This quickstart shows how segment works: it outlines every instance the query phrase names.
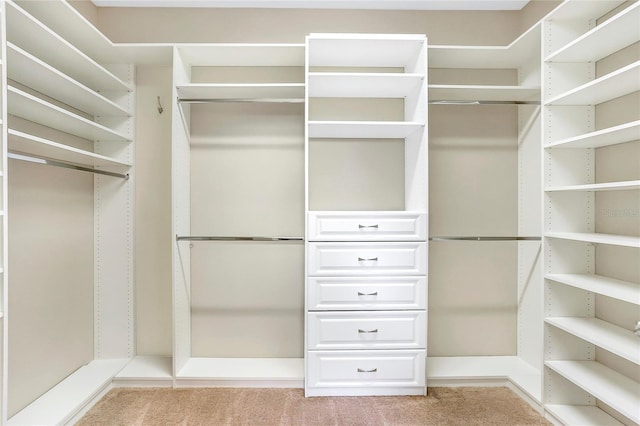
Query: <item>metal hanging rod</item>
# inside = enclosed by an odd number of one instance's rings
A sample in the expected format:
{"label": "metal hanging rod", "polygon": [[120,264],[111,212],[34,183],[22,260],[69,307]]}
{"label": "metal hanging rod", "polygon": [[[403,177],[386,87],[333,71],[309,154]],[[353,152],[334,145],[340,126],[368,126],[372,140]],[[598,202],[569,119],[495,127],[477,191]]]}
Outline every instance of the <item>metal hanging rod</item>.
{"label": "metal hanging rod", "polygon": [[494,101],[472,100],[432,100],[428,102],[431,105],[540,105],[540,101]]}
{"label": "metal hanging rod", "polygon": [[176,241],[257,241],[262,242],[285,241],[304,241],[304,237],[274,237],[254,236],[250,237],[228,236],[176,236]]}
{"label": "metal hanging rod", "polygon": [[541,241],[541,237],[523,237],[509,236],[505,237],[497,236],[466,236],[462,237],[430,237],[429,240],[432,241]]}
{"label": "metal hanging rod", "polygon": [[52,166],[88,172],[121,178],[128,180],[129,178],[129,173],[125,174],[96,169],[58,161],[27,155],[9,152],[7,158],[23,161],[39,164]]}
{"label": "metal hanging rod", "polygon": [[303,103],[306,101],[302,98],[195,98],[191,99],[187,98],[182,99],[178,99],[179,104],[180,103],[201,104],[206,103]]}

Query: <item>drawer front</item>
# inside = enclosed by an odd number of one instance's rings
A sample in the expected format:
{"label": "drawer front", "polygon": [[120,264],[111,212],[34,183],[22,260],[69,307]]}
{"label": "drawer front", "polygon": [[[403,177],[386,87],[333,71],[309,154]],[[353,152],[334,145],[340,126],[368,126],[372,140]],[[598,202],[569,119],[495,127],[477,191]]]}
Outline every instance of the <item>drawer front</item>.
{"label": "drawer front", "polygon": [[309,277],[307,283],[307,306],[309,310],[362,310],[425,309],[427,305],[427,282],[426,277],[368,277],[364,278],[358,277]]}
{"label": "drawer front", "polygon": [[308,216],[308,228],[307,237],[309,241],[427,241],[427,218],[426,214],[411,212],[394,212],[388,213],[368,212],[348,213],[342,212],[318,213],[310,212]]}
{"label": "drawer front", "polygon": [[307,342],[309,350],[336,349],[426,349],[426,311],[404,311],[402,312],[313,312],[308,314],[307,321]]}
{"label": "drawer front", "polygon": [[343,387],[366,386],[425,386],[425,368],[426,350],[398,350],[392,351],[310,351],[308,357],[307,385],[311,387]]}
{"label": "drawer front", "polygon": [[395,275],[427,275],[427,250],[426,243],[369,243],[309,243],[307,249],[307,261],[308,275],[315,276]]}

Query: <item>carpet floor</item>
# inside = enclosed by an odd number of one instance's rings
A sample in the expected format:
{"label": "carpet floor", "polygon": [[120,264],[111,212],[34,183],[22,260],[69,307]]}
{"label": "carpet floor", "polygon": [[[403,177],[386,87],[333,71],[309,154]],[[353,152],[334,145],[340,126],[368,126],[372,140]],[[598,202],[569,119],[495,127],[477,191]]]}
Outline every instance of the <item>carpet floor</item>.
{"label": "carpet floor", "polygon": [[429,388],[427,397],[331,397],[305,398],[301,389],[206,388],[175,389],[153,388],[119,388],[111,390],[78,422],[77,426],[158,425],[286,425],[294,426],[311,425],[364,425],[368,426],[425,425],[550,425],[535,410],[506,387],[474,388]]}

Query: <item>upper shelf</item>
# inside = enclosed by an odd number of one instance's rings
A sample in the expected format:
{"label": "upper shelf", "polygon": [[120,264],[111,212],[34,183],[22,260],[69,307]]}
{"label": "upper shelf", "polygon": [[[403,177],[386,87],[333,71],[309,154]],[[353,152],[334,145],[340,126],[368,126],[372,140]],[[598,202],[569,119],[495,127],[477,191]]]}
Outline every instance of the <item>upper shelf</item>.
{"label": "upper shelf", "polygon": [[283,99],[304,99],[304,83],[274,84],[276,83],[254,84],[212,84],[205,83],[201,84],[186,84],[177,86],[177,91],[179,99],[183,100],[188,99],[251,99],[260,98]]}
{"label": "upper shelf", "polygon": [[591,274],[546,274],[544,278],[560,283],[609,297],[638,305],[640,305],[640,284],[618,280],[603,276]]}
{"label": "upper shelf", "polygon": [[313,72],[308,74],[308,97],[345,97],[368,98],[403,98],[415,92],[426,78],[423,74],[377,73],[333,73]]}
{"label": "upper shelf", "polygon": [[547,101],[546,105],[596,105],[621,96],[640,90],[640,61],[637,61],[624,67],[557,96]]}
{"label": "upper shelf", "polygon": [[445,101],[497,101],[532,102],[539,102],[540,89],[533,87],[511,86],[483,85],[449,85],[431,84],[428,86],[429,92],[429,98],[430,102]]}
{"label": "upper shelf", "polygon": [[36,123],[80,137],[96,141],[131,141],[128,137],[104,126],[82,117],[13,87],[8,86],[8,113]]}
{"label": "upper shelf", "polygon": [[595,233],[558,232],[548,232],[544,235],[549,238],[553,238],[602,244],[614,245],[619,246],[640,248],[640,237],[636,237],[630,236],[609,234]]}
{"label": "upper shelf", "polygon": [[546,192],[577,191],[606,191],[625,190],[640,189],[640,180],[633,181],[624,181],[593,184],[559,186],[549,187],[545,189]]}
{"label": "upper shelf", "polygon": [[577,20],[581,19],[594,20],[602,16],[625,2],[627,0],[599,0],[595,1],[587,0],[568,0],[559,5],[559,6],[547,15],[546,19],[563,20]]}
{"label": "upper shelf", "polygon": [[540,25],[535,25],[508,46],[490,46],[428,45],[428,55],[429,67],[434,68],[500,69],[509,69],[518,68],[531,59],[532,53],[540,50]]}
{"label": "upper shelf", "polygon": [[303,67],[305,59],[305,44],[197,44],[195,45],[177,45],[177,51],[184,63],[190,66],[269,66],[273,67],[282,66],[296,66]]}
{"label": "upper shelf", "polygon": [[381,36],[370,34],[312,34],[307,38],[308,44],[308,63],[310,67],[325,66],[348,67],[382,67],[405,68],[416,68],[426,40],[425,36],[413,35],[385,35]]}
{"label": "upper shelf", "polygon": [[33,155],[40,157],[72,163],[89,167],[130,168],[130,164],[124,163],[103,155],[97,154],[28,134],[11,129],[8,129],[8,149],[14,152]]}
{"label": "upper shelf", "polygon": [[75,47],[9,0],[6,4],[7,17],[6,21],[7,27],[7,41],[27,51],[34,56],[93,90],[109,90],[130,91],[131,87],[129,85]]}
{"label": "upper shelf", "polygon": [[602,23],[549,56],[544,60],[548,62],[595,62],[607,56],[613,52],[617,51],[640,40],[640,3],[635,3]]}
{"label": "upper shelf", "polygon": [[407,137],[416,131],[425,127],[424,123],[410,122],[382,122],[378,121],[374,122],[356,121],[309,121],[308,126],[308,134],[309,138],[360,138],[369,139],[373,138],[394,139],[402,139]]}
{"label": "upper shelf", "polygon": [[74,80],[11,43],[7,43],[7,55],[8,77],[33,89],[93,116],[130,116],[127,111],[110,100]]}
{"label": "upper shelf", "polygon": [[550,317],[545,319],[545,322],[552,325],[581,339],[589,342],[610,352],[634,363],[640,366],[640,340],[633,332],[614,325],[596,318],[572,317]]}
{"label": "upper shelf", "polygon": [[545,148],[596,148],[613,145],[640,139],[640,120],[630,122],[585,134],[572,137],[553,142],[545,146]]}

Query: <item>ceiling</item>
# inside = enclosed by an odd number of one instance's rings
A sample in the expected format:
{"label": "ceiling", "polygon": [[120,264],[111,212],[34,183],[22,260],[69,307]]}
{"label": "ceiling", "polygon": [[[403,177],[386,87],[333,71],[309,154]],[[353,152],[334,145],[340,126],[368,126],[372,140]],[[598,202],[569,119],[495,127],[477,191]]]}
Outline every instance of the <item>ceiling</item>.
{"label": "ceiling", "polygon": [[218,8],[294,8],[317,9],[375,9],[398,10],[521,10],[530,0],[91,0],[99,7],[195,7]]}

